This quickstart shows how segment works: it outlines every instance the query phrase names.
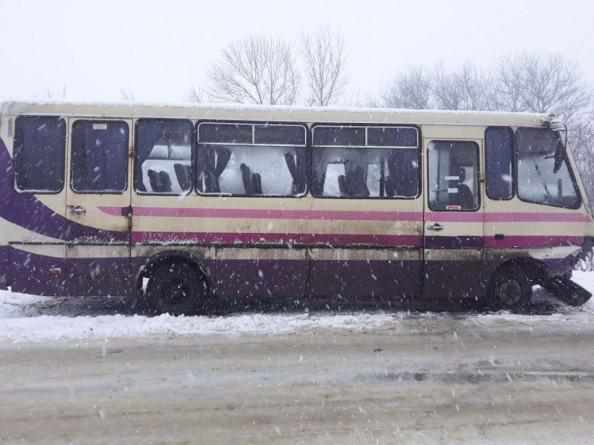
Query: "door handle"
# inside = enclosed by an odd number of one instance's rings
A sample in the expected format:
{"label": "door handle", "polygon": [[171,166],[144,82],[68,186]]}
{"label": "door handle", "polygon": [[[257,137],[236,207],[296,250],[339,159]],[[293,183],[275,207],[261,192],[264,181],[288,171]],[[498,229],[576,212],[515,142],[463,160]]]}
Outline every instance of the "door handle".
{"label": "door handle", "polygon": [[438,223],[434,223],[427,226],[427,230],[434,231],[441,231],[445,228],[440,224]]}
{"label": "door handle", "polygon": [[86,214],[86,209],[83,207],[79,205],[70,205],[69,208],[71,213],[78,216],[82,216],[82,215]]}

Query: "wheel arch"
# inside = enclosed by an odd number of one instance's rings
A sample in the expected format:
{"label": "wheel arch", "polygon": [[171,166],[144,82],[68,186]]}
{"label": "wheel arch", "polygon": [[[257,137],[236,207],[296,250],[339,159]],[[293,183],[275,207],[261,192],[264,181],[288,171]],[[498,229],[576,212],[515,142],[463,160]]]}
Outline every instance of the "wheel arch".
{"label": "wheel arch", "polygon": [[154,270],[164,264],[169,264],[177,262],[189,264],[204,281],[208,291],[211,287],[209,272],[204,258],[190,252],[183,250],[166,250],[154,254],[147,258],[145,262],[140,267],[136,274],[136,290],[139,295],[142,293],[144,279],[149,277]]}
{"label": "wheel arch", "polygon": [[494,267],[493,267],[487,280],[488,286],[490,286],[498,272],[506,268],[520,268],[526,275],[533,284],[538,284],[546,277],[546,265],[540,260],[526,256],[522,256],[522,257],[508,258],[501,261]]}

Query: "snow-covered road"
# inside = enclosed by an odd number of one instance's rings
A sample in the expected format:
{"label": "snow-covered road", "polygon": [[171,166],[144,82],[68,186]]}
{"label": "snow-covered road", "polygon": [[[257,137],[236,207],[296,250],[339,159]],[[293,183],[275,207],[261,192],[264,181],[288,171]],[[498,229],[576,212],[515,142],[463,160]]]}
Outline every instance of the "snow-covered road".
{"label": "snow-covered road", "polygon": [[[3,293],[0,302],[0,443],[13,444],[269,444],[470,444],[474,445],[533,444],[594,444],[594,304],[578,309],[557,305],[552,313],[522,315],[503,312],[488,314],[382,313],[248,314],[219,317],[145,317],[92,310],[81,316],[66,315],[39,298]],[[577,274],[577,281],[594,290],[594,274]]]}

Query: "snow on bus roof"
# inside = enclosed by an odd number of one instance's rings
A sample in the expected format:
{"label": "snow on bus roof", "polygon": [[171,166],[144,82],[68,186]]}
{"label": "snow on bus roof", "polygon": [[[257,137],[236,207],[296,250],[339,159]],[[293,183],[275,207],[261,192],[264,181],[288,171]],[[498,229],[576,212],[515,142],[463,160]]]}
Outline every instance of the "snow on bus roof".
{"label": "snow on bus roof", "polygon": [[25,114],[43,114],[102,117],[134,118],[147,117],[204,119],[255,120],[309,122],[358,123],[378,123],[432,125],[480,125],[541,126],[555,121],[555,116],[551,114],[516,112],[472,111],[448,110],[425,110],[349,107],[309,107],[270,105],[173,103],[99,102],[33,101],[8,101],[0,103],[0,114],[14,115]]}

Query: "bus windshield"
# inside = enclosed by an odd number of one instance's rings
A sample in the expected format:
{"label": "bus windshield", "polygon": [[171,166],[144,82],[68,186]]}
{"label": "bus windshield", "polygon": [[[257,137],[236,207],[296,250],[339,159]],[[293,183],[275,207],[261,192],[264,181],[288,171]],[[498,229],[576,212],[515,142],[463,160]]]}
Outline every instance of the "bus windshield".
{"label": "bus windshield", "polygon": [[549,129],[520,128],[517,132],[518,166],[518,194],[521,200],[535,203],[558,207],[570,208],[574,209],[580,206],[581,202],[575,179],[569,163],[566,157],[565,149],[560,133]]}

